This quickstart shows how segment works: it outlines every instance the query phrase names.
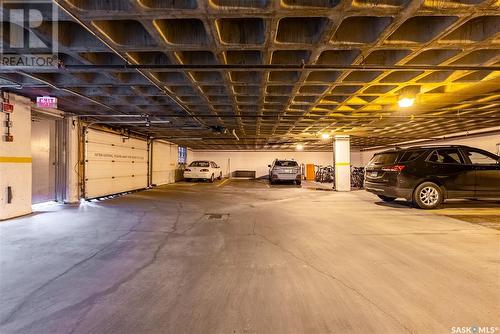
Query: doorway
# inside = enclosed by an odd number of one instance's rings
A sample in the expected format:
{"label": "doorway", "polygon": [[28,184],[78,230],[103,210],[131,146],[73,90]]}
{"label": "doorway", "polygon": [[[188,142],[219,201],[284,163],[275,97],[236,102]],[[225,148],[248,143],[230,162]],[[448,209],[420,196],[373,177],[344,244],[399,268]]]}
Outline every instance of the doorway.
{"label": "doorway", "polygon": [[31,142],[32,160],[32,204],[36,204],[53,201],[62,201],[64,197],[63,190],[64,175],[62,175],[64,168],[64,149],[62,132],[63,130],[63,121],[56,117],[33,111],[32,116]]}

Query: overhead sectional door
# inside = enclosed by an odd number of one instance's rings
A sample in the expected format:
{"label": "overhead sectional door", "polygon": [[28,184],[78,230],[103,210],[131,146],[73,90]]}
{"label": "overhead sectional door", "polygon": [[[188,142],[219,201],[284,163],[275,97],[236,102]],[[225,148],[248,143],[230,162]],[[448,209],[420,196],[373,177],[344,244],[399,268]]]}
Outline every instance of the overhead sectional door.
{"label": "overhead sectional door", "polygon": [[152,173],[152,183],[155,185],[160,185],[175,182],[175,175],[177,167],[178,157],[178,145],[159,141],[153,141],[152,162],[153,166]]}
{"label": "overhead sectional door", "polygon": [[85,140],[85,198],[92,198],[134,190],[141,189],[147,187],[148,153],[146,141],[132,138],[127,138],[117,134],[96,130],[88,129]]}

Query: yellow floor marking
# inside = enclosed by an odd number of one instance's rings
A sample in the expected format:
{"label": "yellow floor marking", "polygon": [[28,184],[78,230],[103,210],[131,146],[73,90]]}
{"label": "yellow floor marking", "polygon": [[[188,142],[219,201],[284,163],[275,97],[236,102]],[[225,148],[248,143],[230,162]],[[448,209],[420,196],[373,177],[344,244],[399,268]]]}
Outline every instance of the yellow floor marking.
{"label": "yellow floor marking", "polygon": [[445,215],[500,215],[500,209],[480,208],[465,208],[461,209],[443,209],[436,211],[436,214]]}
{"label": "yellow floor marking", "polygon": [[218,184],[216,187],[220,187],[221,186],[230,180],[231,179],[225,179],[225,180]]}

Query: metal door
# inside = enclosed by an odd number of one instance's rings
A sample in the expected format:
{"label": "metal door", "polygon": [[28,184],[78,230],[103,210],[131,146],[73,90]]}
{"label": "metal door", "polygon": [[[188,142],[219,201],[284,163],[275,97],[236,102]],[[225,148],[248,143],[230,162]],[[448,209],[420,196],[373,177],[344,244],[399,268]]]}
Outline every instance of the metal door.
{"label": "metal door", "polygon": [[56,200],[56,183],[55,179],[56,175],[56,121],[52,119],[41,118],[37,116],[32,116],[32,123],[31,147],[32,153],[32,204]]}

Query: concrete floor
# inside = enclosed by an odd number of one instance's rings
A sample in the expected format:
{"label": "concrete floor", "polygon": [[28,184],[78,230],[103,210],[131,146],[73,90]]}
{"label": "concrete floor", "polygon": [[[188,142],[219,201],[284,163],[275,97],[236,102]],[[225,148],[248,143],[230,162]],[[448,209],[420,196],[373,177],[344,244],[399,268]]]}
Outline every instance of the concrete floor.
{"label": "concrete floor", "polygon": [[[9,333],[450,333],[455,326],[500,326],[500,243],[498,230],[450,218],[436,211],[421,211],[402,204],[387,205],[364,191],[341,193],[313,190],[310,184],[302,187],[282,185],[270,187],[263,181],[219,181],[215,184],[186,183],[166,186],[105,201],[86,203],[78,207],[53,207],[30,216],[0,223],[1,240],[0,257],[0,333]],[[484,210],[489,216],[500,214],[500,206],[494,202],[467,204],[464,210],[460,205],[445,205],[443,210],[467,212]]]}

